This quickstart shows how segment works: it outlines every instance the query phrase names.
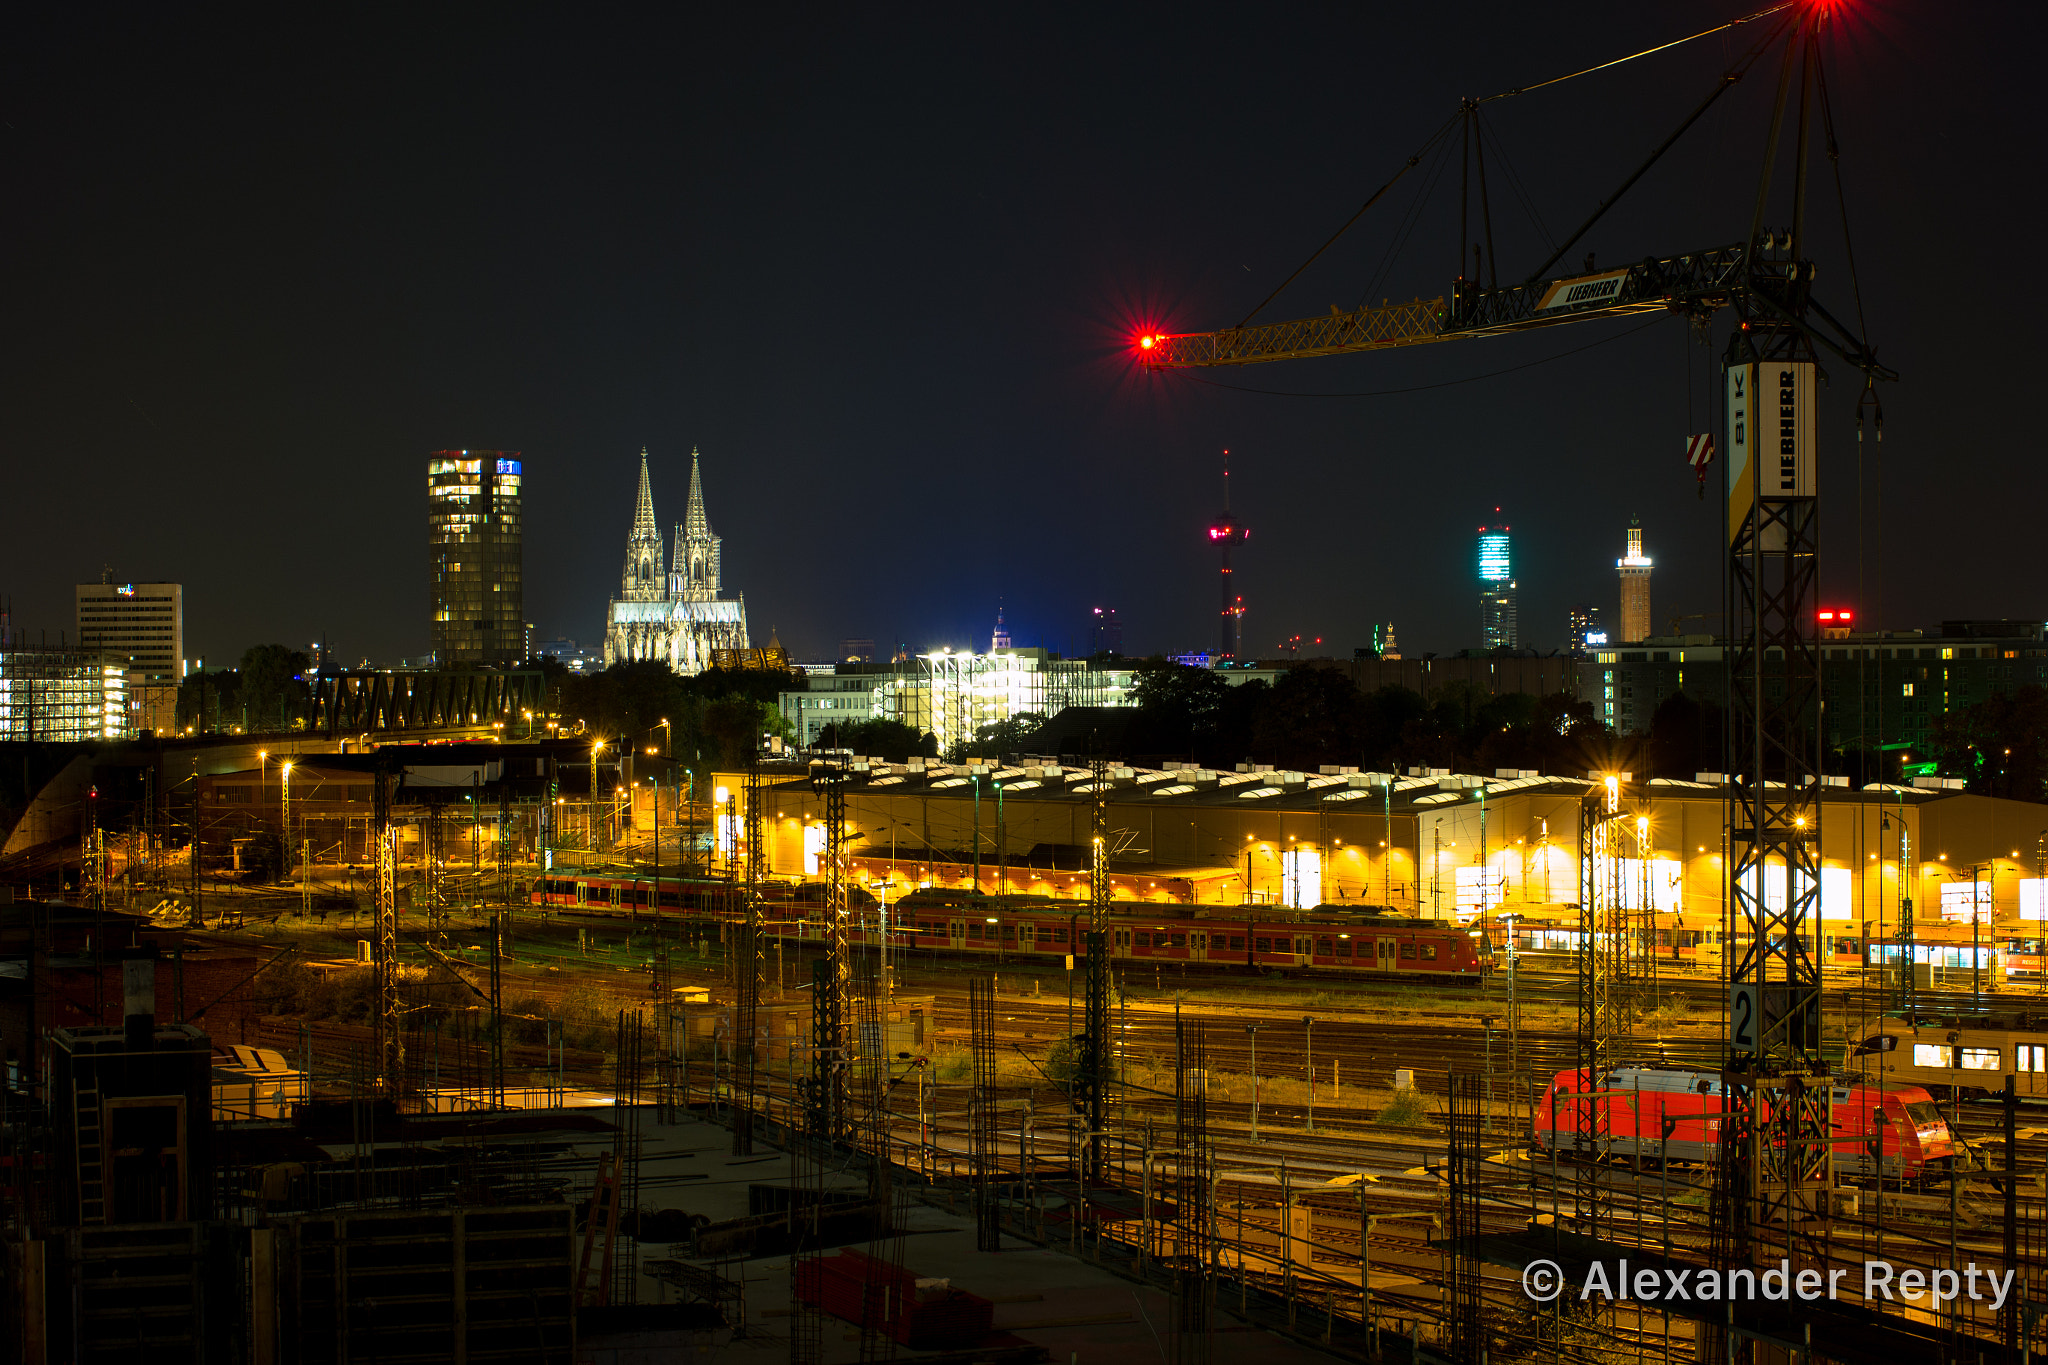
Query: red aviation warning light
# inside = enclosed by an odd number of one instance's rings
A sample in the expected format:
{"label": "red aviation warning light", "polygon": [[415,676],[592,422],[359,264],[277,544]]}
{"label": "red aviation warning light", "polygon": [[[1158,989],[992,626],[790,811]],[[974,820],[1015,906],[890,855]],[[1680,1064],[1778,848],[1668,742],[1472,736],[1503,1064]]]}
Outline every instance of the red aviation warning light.
{"label": "red aviation warning light", "polygon": [[1151,350],[1155,345],[1158,338],[1153,335],[1147,334],[1141,336],[1138,341],[1139,347],[1145,350]]}

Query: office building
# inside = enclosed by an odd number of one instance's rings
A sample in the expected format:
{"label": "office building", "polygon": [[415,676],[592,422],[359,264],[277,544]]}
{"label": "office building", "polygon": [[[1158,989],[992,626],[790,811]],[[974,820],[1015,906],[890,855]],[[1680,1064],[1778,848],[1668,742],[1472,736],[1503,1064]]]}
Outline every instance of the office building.
{"label": "office building", "polygon": [[662,538],[654,510],[647,453],[643,448],[635,516],[629,536],[620,595],[609,602],[604,653],[605,667],[621,661],[663,660],[677,673],[694,675],[712,666],[716,651],[748,651],[749,645],[743,595],[727,600],[722,591],[722,538],[712,532],[703,500],[699,455],[693,450],[685,519],[674,531],[673,554],[664,573]]}
{"label": "office building", "polygon": [[1029,713],[1050,717],[1066,707],[1131,707],[1135,670],[1130,666],[1099,667],[1085,659],[1053,659],[1044,648],[1023,648],[999,653],[935,651],[901,663],[842,665],[831,675],[809,677],[805,690],[779,693],[779,705],[801,747],[810,747],[829,724],[877,719],[891,720],[936,736],[942,755],[955,744],[974,739],[981,726]]}
{"label": "office building", "polygon": [[[1826,632],[1821,643],[1821,683],[1826,745],[1838,751],[1885,748],[1900,755],[1909,773],[1923,772],[1936,726],[1942,718],[2023,686],[2048,686],[2048,632],[2041,621],[1950,620],[1934,631]],[[1658,706],[1681,691],[1698,701],[1725,704],[1725,646],[1710,635],[1651,638],[1626,647],[1598,648],[1578,669],[1578,695],[1595,703],[1598,718],[1619,733],[1647,733]],[[1779,670],[1775,657],[1764,664],[1767,678]]]}
{"label": "office building", "polygon": [[1650,586],[1653,561],[1643,553],[1643,530],[1638,519],[1632,521],[1627,533],[1626,556],[1616,561],[1620,587],[1619,636],[1616,643],[1633,643],[1649,639],[1652,635]]}
{"label": "office building", "polygon": [[441,667],[517,665],[526,658],[527,631],[523,603],[523,529],[521,509],[522,466],[516,452],[464,450],[438,452],[430,457],[428,470],[431,633],[434,657]]}
{"label": "office building", "polygon": [[1123,632],[1117,609],[1113,607],[1095,607],[1090,618],[1091,631],[1090,654],[1108,653],[1121,655],[1123,651]]}
{"label": "office building", "polygon": [[1519,647],[1517,598],[1518,588],[1513,571],[1510,526],[1501,525],[1479,527],[1477,566],[1480,589],[1480,620],[1482,646],[1488,650]]}
{"label": "office building", "polygon": [[105,662],[124,665],[127,714],[124,726],[130,733],[145,730],[167,733],[175,729],[176,693],[185,672],[182,626],[182,585],[171,582],[115,582],[109,569],[98,582],[74,587],[79,650],[102,655]]}
{"label": "office building", "polygon": [[1571,608],[1568,631],[1568,652],[1578,656],[1610,643],[1610,639],[1604,611],[1600,606],[1582,604]]}

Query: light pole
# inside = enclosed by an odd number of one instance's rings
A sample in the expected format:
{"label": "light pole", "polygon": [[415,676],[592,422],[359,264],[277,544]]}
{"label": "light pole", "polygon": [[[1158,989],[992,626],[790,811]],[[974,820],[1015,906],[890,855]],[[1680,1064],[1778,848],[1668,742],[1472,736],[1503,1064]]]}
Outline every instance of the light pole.
{"label": "light pole", "polygon": [[1255,1024],[1246,1024],[1245,1029],[1250,1039],[1251,1059],[1251,1070],[1253,1086],[1250,1125],[1250,1142],[1258,1143],[1259,1089],[1259,1077],[1256,1062],[1256,1033],[1261,1025]]}
{"label": "light pole", "polygon": [[1308,1098],[1306,1131],[1311,1135],[1315,1132],[1313,1110],[1314,1096],[1313,1037],[1313,1028],[1315,1021],[1312,1017],[1304,1016],[1302,1020],[1305,1033],[1305,1048],[1307,1068]]}
{"label": "light pole", "polygon": [[281,764],[281,791],[280,842],[281,862],[284,870],[291,870],[291,830],[289,812],[289,778],[292,765],[289,760]]}
{"label": "light pole", "polygon": [[589,790],[589,799],[586,811],[586,822],[592,853],[597,852],[598,844],[596,815],[599,796],[600,755],[606,741],[600,738],[592,741],[592,768]]}

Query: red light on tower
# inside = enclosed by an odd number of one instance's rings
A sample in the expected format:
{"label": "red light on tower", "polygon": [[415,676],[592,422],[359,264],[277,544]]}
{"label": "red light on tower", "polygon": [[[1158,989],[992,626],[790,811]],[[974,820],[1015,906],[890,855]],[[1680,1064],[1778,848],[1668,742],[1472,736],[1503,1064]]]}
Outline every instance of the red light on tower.
{"label": "red light on tower", "polygon": [[1150,334],[1139,337],[1139,345],[1141,349],[1153,349],[1157,338]]}

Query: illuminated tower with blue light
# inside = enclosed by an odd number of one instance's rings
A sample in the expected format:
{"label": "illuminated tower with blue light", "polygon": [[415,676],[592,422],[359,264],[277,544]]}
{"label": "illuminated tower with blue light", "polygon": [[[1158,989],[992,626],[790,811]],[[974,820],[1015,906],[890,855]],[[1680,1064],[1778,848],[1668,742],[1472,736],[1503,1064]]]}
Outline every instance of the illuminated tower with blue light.
{"label": "illuminated tower with blue light", "polygon": [[1241,596],[1235,593],[1231,559],[1233,545],[1248,541],[1249,529],[1235,519],[1229,508],[1229,489],[1228,450],[1224,450],[1224,506],[1221,514],[1208,529],[1209,539],[1219,552],[1221,589],[1219,661],[1239,661],[1242,657],[1242,620],[1245,610]]}
{"label": "illuminated tower with blue light", "polygon": [[1518,647],[1517,583],[1513,571],[1510,526],[1500,525],[1479,527],[1477,566],[1480,585],[1481,635],[1483,647],[1489,650]]}

